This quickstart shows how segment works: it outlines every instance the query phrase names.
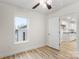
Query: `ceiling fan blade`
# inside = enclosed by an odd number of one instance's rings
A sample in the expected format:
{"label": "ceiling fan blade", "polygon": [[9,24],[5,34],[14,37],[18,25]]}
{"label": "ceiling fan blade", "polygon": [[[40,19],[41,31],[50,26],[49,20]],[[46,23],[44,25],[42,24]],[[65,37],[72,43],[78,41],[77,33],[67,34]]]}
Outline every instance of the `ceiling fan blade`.
{"label": "ceiling fan blade", "polygon": [[52,8],[51,5],[50,5],[46,3],[47,8],[50,9]]}
{"label": "ceiling fan blade", "polygon": [[40,5],[40,3],[38,3],[31,9],[34,9]]}

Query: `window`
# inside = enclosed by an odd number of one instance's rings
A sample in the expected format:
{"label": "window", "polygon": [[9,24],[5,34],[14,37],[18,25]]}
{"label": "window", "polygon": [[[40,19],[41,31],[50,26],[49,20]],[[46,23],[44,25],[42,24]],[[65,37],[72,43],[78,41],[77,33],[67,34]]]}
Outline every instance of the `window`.
{"label": "window", "polygon": [[28,39],[26,38],[27,36],[27,29],[28,23],[26,18],[20,17],[15,17],[15,39],[17,40],[15,40],[18,44],[18,42],[21,43],[19,42],[24,42]]}

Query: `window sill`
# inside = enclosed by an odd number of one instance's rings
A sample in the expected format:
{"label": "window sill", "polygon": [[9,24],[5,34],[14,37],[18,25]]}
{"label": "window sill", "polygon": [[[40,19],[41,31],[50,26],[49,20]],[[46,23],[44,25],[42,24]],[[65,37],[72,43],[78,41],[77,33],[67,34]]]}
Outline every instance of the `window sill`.
{"label": "window sill", "polygon": [[27,41],[22,41],[16,42],[13,44],[20,44],[29,42],[28,39]]}

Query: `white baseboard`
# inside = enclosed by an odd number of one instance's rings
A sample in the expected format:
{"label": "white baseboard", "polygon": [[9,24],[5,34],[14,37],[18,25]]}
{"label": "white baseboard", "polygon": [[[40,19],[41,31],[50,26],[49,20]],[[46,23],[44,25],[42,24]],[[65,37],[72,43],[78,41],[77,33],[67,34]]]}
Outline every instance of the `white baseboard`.
{"label": "white baseboard", "polygon": [[41,41],[39,45],[38,43],[30,45],[29,46],[28,48],[17,51],[12,52],[14,51],[8,52],[7,52],[4,54],[0,56],[0,58],[2,58],[7,56],[14,55],[21,52],[30,50],[42,47],[46,45],[45,43],[41,43]]}

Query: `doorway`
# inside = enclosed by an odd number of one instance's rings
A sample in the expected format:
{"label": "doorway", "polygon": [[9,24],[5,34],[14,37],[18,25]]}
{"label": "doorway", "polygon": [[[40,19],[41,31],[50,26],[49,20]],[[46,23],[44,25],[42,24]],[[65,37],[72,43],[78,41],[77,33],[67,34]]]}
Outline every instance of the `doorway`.
{"label": "doorway", "polygon": [[60,48],[61,54],[63,51],[63,54],[66,53],[65,55],[68,54],[69,55],[70,53],[70,55],[75,53],[77,50],[77,44],[76,46],[77,40],[76,42],[77,38],[76,35],[77,28],[76,30],[77,25],[77,21],[75,16],[73,14],[71,15],[60,17]]}

